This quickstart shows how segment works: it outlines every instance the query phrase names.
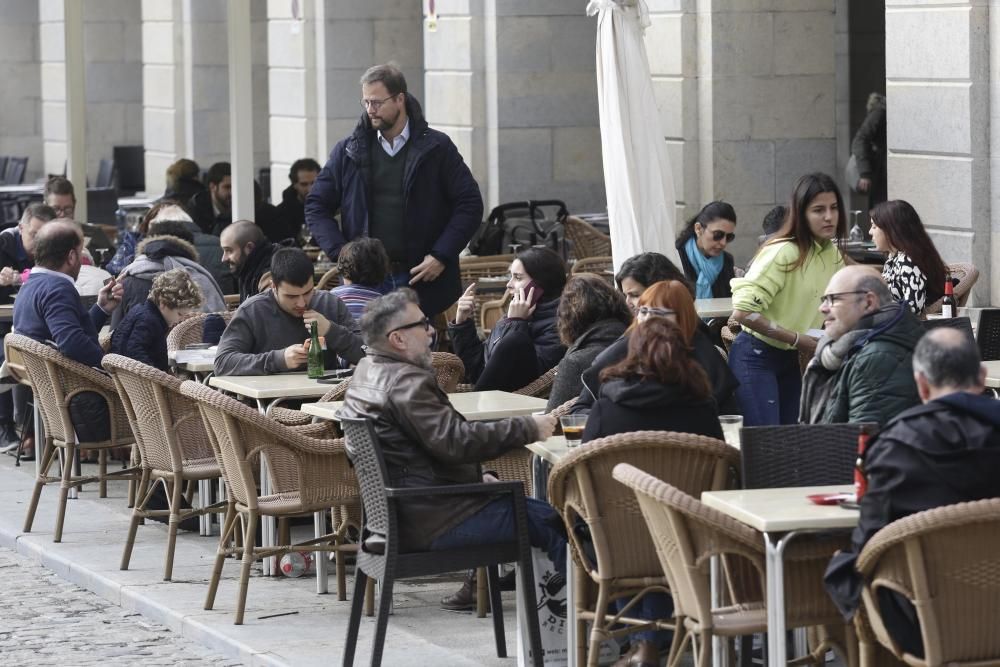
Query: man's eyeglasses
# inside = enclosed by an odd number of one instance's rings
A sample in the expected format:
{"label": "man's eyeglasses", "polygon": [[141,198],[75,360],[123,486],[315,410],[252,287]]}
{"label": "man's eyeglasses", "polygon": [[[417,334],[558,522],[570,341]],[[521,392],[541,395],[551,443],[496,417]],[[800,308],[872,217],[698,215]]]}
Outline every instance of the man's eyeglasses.
{"label": "man's eyeglasses", "polygon": [[671,309],[645,306],[638,307],[638,315],[645,317],[653,316],[660,317],[666,317],[674,315],[675,311]]}
{"label": "man's eyeglasses", "polygon": [[712,236],[712,240],[715,242],[719,242],[725,238],[728,243],[732,242],[736,237],[735,233],[727,233],[721,230],[715,230],[711,232]]}
{"label": "man's eyeglasses", "polygon": [[856,290],[837,293],[832,293],[826,294],[821,297],[821,304],[830,307],[832,307],[838,300],[850,295],[860,295],[867,294],[868,290]]}
{"label": "man's eyeglasses", "polygon": [[404,325],[395,328],[386,333],[387,338],[393,333],[399,331],[419,327],[423,327],[425,331],[431,327],[430,319],[425,317],[417,321]]}
{"label": "man's eyeglasses", "polygon": [[75,205],[70,205],[66,206],[55,206],[51,207],[59,217],[64,218],[72,218],[75,211]]}
{"label": "man's eyeglasses", "polygon": [[378,99],[361,99],[360,104],[365,110],[378,111],[385,102],[397,96],[395,95],[391,95],[380,100]]}

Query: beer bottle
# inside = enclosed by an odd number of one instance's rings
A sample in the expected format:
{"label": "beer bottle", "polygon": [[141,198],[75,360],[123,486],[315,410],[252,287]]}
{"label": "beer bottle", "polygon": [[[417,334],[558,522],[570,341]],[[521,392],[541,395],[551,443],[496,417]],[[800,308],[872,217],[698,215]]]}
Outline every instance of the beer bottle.
{"label": "beer bottle", "polygon": [[864,466],[864,456],[870,436],[863,427],[858,436],[858,455],[856,461],[854,473],[854,483],[856,498],[856,502],[860,502],[867,489],[867,478]]}
{"label": "beer bottle", "polygon": [[942,318],[953,318],[957,317],[957,305],[954,296],[954,289],[950,275],[946,277],[946,281],[944,287],[944,295],[942,299]]}
{"label": "beer bottle", "polygon": [[324,353],[319,339],[317,323],[314,320],[311,324],[311,338],[307,361],[307,373],[309,378],[321,378],[325,373],[325,366]]}

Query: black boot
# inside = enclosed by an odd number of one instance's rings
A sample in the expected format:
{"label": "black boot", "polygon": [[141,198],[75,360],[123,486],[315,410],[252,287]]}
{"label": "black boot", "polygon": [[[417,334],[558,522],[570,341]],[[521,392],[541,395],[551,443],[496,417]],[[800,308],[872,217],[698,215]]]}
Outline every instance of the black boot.
{"label": "black boot", "polygon": [[477,596],[476,592],[477,584],[476,570],[474,569],[468,572],[467,576],[460,589],[451,595],[441,599],[440,604],[441,608],[450,611],[472,611],[476,609]]}

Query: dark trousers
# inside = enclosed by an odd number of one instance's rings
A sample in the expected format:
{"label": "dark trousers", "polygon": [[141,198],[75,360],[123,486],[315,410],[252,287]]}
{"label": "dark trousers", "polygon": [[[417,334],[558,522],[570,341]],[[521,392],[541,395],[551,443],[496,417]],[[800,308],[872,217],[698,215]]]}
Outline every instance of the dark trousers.
{"label": "dark trousers", "polygon": [[93,392],[83,392],[73,397],[70,401],[69,412],[79,443],[98,442],[106,440],[110,437],[110,416],[107,404],[101,395]]}
{"label": "dark trousers", "polygon": [[743,412],[744,426],[760,426],[798,423],[802,380],[798,352],[794,350],[780,350],[742,331],[736,338],[729,352],[729,365],[739,384],[736,394]]}
{"label": "dark trousers", "polygon": [[522,388],[537,379],[541,374],[533,341],[528,333],[523,331],[517,331],[506,334],[495,347],[475,385],[475,391],[497,390],[510,392]]}

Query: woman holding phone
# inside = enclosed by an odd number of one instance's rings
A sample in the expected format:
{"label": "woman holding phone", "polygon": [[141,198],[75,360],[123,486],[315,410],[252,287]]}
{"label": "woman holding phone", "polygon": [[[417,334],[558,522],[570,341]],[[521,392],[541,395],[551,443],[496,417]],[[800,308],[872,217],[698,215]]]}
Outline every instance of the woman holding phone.
{"label": "woman holding phone", "polygon": [[560,256],[547,248],[532,247],[518,253],[511,264],[506,294],[511,297],[506,316],[498,322],[485,343],[479,338],[472,317],[475,307],[475,283],[469,286],[459,300],[455,321],[449,323],[448,328],[454,351],[464,362],[467,382],[474,383],[476,391],[487,390],[513,391],[529,384],[556,365],[564,356],[566,349],[560,340],[556,317],[561,295],[566,282],[566,265]]}

